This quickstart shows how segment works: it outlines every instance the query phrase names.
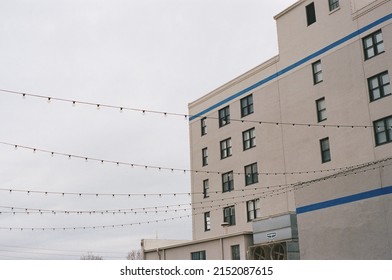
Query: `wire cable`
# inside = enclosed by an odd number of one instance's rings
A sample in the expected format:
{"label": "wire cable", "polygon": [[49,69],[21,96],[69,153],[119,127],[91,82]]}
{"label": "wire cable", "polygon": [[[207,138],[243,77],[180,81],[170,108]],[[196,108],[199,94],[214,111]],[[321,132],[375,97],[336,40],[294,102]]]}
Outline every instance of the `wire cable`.
{"label": "wire cable", "polygon": [[[126,106],[118,106],[93,102],[81,101],[36,94],[24,92],[4,89],[0,89],[0,93],[19,95],[23,97],[23,98],[28,97],[38,98],[46,100],[49,102],[53,101],[57,101],[69,103],[74,106],[77,104],[92,106],[96,107],[98,109],[103,108],[107,108],[119,110],[120,112],[127,111],[132,111],[139,112],[144,114],[148,113],[161,115],[166,116],[172,116],[181,117],[186,120],[189,118],[193,118],[194,116],[188,114],[162,111],[145,109],[128,107]],[[344,124],[331,124],[309,123],[282,122],[276,121],[267,121],[243,119],[238,119],[230,118],[230,121],[236,122],[273,125],[296,126],[312,127],[331,128],[371,128],[375,127],[371,124],[362,125]],[[203,118],[210,119],[219,120],[219,117],[216,117],[203,115],[197,117],[201,119]]]}
{"label": "wire cable", "polygon": [[[143,164],[134,163],[121,161],[109,160],[91,157],[60,152],[34,147],[26,146],[8,142],[0,141],[0,145],[10,146],[17,150],[18,148],[29,150],[35,152],[33,153],[40,152],[49,154],[52,156],[61,156],[70,159],[74,158],[86,161],[87,162],[92,161],[94,162],[114,164],[117,166],[126,166],[134,168],[141,168],[146,170],[153,169],[151,170],[166,171],[185,173],[191,173],[216,174],[221,175],[227,172],[219,171],[204,170],[186,169],[160,166]],[[315,173],[319,173],[335,171],[342,170],[353,167],[351,166],[320,170],[295,171],[283,172],[258,172],[258,175],[268,176],[289,175],[299,175]],[[233,172],[233,174],[240,175],[247,174],[244,172]]]}

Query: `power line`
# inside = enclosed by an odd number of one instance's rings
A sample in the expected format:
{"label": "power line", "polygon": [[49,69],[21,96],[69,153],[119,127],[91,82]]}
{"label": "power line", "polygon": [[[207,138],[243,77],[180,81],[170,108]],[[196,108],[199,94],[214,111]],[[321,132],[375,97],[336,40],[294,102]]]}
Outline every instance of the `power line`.
{"label": "power line", "polygon": [[48,248],[36,247],[30,247],[20,246],[8,245],[0,244],[0,247],[13,248],[23,249],[32,250],[51,251],[60,252],[64,252],[81,253],[81,254],[85,253],[100,254],[118,255],[126,254],[126,252],[119,252],[105,251],[101,251],[83,250],[79,250],[59,249]]}

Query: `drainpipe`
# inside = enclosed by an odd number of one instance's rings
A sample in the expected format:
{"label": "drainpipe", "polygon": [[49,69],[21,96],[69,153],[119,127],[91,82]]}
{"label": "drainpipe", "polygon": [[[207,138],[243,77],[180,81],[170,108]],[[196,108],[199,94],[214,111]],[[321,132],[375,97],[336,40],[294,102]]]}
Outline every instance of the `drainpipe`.
{"label": "drainpipe", "polygon": [[221,253],[221,260],[224,260],[224,253],[223,240],[225,235],[227,235],[227,234],[229,223],[225,222],[224,221],[221,225],[223,229],[223,235],[220,239]]}
{"label": "drainpipe", "polygon": [[220,240],[221,254],[221,260],[225,259],[224,258],[224,254],[223,241],[223,237],[221,237]]}
{"label": "drainpipe", "polygon": [[159,251],[159,248],[156,249],[159,260],[161,260],[161,255]]}

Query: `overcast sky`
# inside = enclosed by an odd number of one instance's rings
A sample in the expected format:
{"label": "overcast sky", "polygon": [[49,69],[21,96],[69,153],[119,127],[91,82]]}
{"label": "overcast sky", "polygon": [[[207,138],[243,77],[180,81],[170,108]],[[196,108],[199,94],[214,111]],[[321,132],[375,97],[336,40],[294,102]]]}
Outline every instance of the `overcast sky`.
{"label": "overcast sky", "polygon": [[[111,109],[57,101],[0,92],[0,189],[12,189],[16,191],[0,191],[0,259],[78,259],[89,252],[107,259],[124,259],[128,251],[140,248],[141,238],[180,239],[191,239],[191,224],[190,211],[182,210],[189,207],[190,197],[179,193],[190,193],[190,174],[97,162],[41,152],[39,149],[93,158],[154,166],[189,169],[188,121],[183,117],[169,116]],[[94,103],[186,114],[188,104],[277,54],[278,50],[274,16],[296,1],[224,0],[0,0],[0,89]],[[149,208],[158,206],[159,213],[144,213],[65,214],[60,211],[83,210],[88,211]],[[110,196],[80,196],[67,194],[72,192],[105,194],[178,193],[180,195],[114,197]],[[57,214],[26,214],[24,209],[56,210]],[[125,225],[117,227],[68,230],[74,227],[108,226],[106,225]],[[37,151],[9,146],[4,142],[38,149]],[[47,195],[31,191],[48,191]],[[153,222],[165,218],[170,219],[165,222]],[[49,193],[64,192],[64,196]],[[30,194],[15,190],[29,190]],[[67,228],[62,230],[49,228]]]}

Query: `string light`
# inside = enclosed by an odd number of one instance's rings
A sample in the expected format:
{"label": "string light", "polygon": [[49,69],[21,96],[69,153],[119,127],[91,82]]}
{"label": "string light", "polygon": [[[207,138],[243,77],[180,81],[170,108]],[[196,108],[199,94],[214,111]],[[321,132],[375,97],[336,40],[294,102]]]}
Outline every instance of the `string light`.
{"label": "string light", "polygon": [[[194,117],[194,116],[187,114],[170,112],[144,109],[127,107],[123,106],[118,106],[106,104],[99,104],[91,102],[71,100],[69,99],[53,97],[35,94],[4,89],[0,89],[1,93],[20,95],[24,98],[27,96],[37,98],[45,99],[49,101],[53,100],[70,103],[74,106],[77,104],[85,105],[94,106],[99,110],[101,108],[110,108],[120,110],[122,113],[124,110],[140,112],[144,115],[147,113],[153,114],[157,114],[165,116],[178,116],[185,117],[185,121]],[[371,128],[375,127],[371,124],[367,125],[337,124],[331,124],[309,123],[280,122],[269,121],[251,120],[235,119],[231,118],[230,121],[234,122],[249,123],[275,125],[293,126],[291,127],[300,126],[328,128]],[[213,119],[218,120],[218,117],[208,116],[197,116],[200,118]]]}
{"label": "string light", "polygon": [[[197,173],[211,174],[215,174],[219,175],[225,172],[220,171],[202,170],[196,170],[179,168],[167,167],[150,165],[130,163],[131,162],[125,162],[88,157],[80,155],[67,154],[67,153],[51,151],[44,149],[26,146],[7,142],[0,141],[1,145],[11,146],[17,148],[31,150],[35,153],[37,152],[48,153],[53,157],[54,155],[68,157],[69,161],[71,158],[82,159],[87,162],[90,161],[97,161],[95,162],[114,164],[118,166],[126,166],[142,168],[146,170],[156,170],[161,171],[163,170],[173,172],[171,173],[177,172],[184,173],[182,174],[192,173],[199,174]],[[295,175],[299,175],[317,173],[331,172],[343,170],[354,167],[356,166],[347,166],[345,167],[333,168],[329,169],[319,170],[294,171],[278,172],[274,171],[268,172],[257,172],[258,175],[266,176]],[[240,172],[232,172],[237,175],[242,175],[247,174],[242,171]],[[360,166],[361,164],[357,165]]]}
{"label": "string light", "polygon": [[[274,190],[270,193],[258,198],[266,198],[276,196],[306,187],[317,182],[336,178],[340,176],[344,176],[348,174],[356,174],[370,170],[376,169],[373,165],[382,163],[391,160],[392,158],[387,158],[381,160],[370,162],[368,166],[365,166],[365,169],[361,170],[362,167],[355,168],[324,177],[305,182],[299,182],[292,185],[290,190],[286,189],[278,190]],[[181,219],[185,217],[189,217],[192,215],[188,215],[184,216],[180,216],[151,221],[147,221],[124,224],[111,225],[95,226],[71,227],[63,227],[59,228],[51,227],[43,228],[45,227],[39,228],[33,227],[29,228],[21,227],[17,228],[9,227],[0,227],[1,230],[22,230],[20,231],[27,230],[54,230],[81,230],[105,228],[115,228],[120,227],[137,225],[148,224],[155,222],[164,222],[177,219]],[[242,201],[238,201],[228,202],[226,204],[222,204],[211,206],[210,205],[211,211],[221,211],[221,208],[226,206],[233,205],[243,204],[247,202],[240,200]],[[205,212],[194,212],[192,216],[200,215]],[[392,165],[392,163],[382,165],[377,168],[383,168],[383,167]],[[200,207],[204,210],[209,210],[208,207]],[[258,194],[252,194],[255,196]],[[193,208],[194,211],[197,208]],[[13,212],[15,215],[16,211]]]}
{"label": "string light", "polygon": [[176,219],[190,218],[190,215],[185,215],[183,216],[178,216],[169,218],[153,220],[154,221],[149,221],[137,222],[125,224],[101,225],[97,226],[89,226],[67,227],[4,227],[0,227],[0,230],[8,230],[10,231],[15,230],[19,230],[21,231],[26,230],[30,230],[32,231],[37,230],[41,230],[43,231],[48,230],[52,231],[61,230],[63,231],[68,230],[84,230],[99,229],[116,228],[128,226],[140,225],[147,224],[155,222],[160,222],[173,221]]}
{"label": "string light", "polygon": [[[188,206],[192,205],[189,202],[188,204],[184,204],[173,207],[179,207],[174,209],[163,209],[166,208],[162,206],[156,209],[154,207],[129,209],[113,209],[107,210],[103,209],[97,210],[64,210],[42,209],[30,208],[20,207],[0,206],[0,208],[9,209],[9,211],[0,211],[0,214],[51,214],[55,215],[58,214],[68,214],[66,215],[73,214],[79,215],[86,214],[117,214],[115,213],[122,214],[141,214],[156,213],[154,214],[163,213],[183,211],[189,211],[193,209]],[[184,208],[185,205],[188,208]]]}
{"label": "string light", "polygon": [[[192,192],[194,193],[187,192],[149,193],[92,193],[74,192],[48,191],[34,190],[18,189],[0,188],[0,191],[5,191],[10,193],[10,194],[19,192],[29,194],[36,193],[34,194],[57,195],[77,196],[81,197],[88,196],[93,196],[100,197],[98,196],[124,197],[140,197],[158,196],[156,197],[170,196],[174,197],[179,196],[202,195],[205,196],[205,192]],[[364,170],[367,172],[368,168],[375,169],[374,165],[381,164],[378,168],[382,168],[392,164],[386,163],[392,159],[392,157],[388,157],[380,160],[369,162],[363,164],[350,167],[336,173],[331,174],[327,176],[320,178],[324,180],[333,177],[338,177],[352,172]],[[321,179],[314,179],[305,182],[301,182],[301,181],[288,184],[284,184],[261,186],[256,187],[252,188],[247,187],[244,189],[235,189],[227,193],[246,192],[256,192],[262,190],[264,192],[269,191],[273,192],[284,188],[290,188],[299,185],[308,184]],[[214,191],[210,190],[208,195],[217,194],[223,199],[228,199],[228,197],[222,197],[222,191]],[[204,203],[211,202],[215,201],[217,199],[211,196],[211,201],[204,199]]]}

